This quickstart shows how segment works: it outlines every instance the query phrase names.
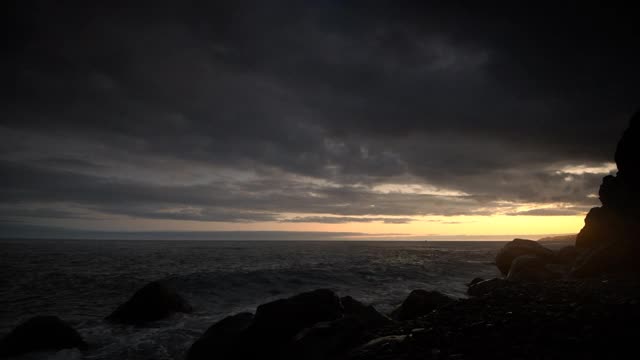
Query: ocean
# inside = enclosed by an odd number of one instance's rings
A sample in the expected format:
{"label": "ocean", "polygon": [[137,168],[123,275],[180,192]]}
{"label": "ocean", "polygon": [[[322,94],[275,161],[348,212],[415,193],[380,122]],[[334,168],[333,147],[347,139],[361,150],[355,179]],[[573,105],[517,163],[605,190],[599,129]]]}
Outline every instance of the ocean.
{"label": "ocean", "polygon": [[[467,283],[474,277],[492,278],[499,275],[492,259],[504,242],[473,241],[431,241],[427,242],[407,241],[192,241],[0,240],[0,336],[4,336],[19,323],[35,315],[57,315],[77,329],[89,344],[88,351],[69,350],[26,355],[24,359],[183,359],[189,346],[213,323],[228,315],[243,311],[254,311],[259,304],[305,291],[321,288],[333,289],[341,296],[350,295],[363,302],[374,305],[380,312],[389,313],[414,289],[436,290],[454,297],[464,297]],[[193,314],[178,314],[143,328],[109,324],[102,319],[149,281],[165,279],[194,306]]]}

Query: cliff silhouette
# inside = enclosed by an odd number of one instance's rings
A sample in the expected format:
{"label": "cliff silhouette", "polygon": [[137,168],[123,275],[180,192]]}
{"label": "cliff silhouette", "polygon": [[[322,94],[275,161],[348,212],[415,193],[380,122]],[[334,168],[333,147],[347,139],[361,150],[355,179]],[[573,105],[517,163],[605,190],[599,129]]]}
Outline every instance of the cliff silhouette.
{"label": "cliff silhouette", "polygon": [[576,262],[572,272],[574,276],[589,276],[604,273],[636,271],[640,269],[640,263],[636,260],[640,250],[639,231],[640,195],[640,111],[631,118],[629,126],[625,131],[617,146],[615,153],[615,160],[618,170],[615,176],[609,175],[604,177],[599,190],[599,196],[602,206],[591,209],[585,219],[585,224],[577,236],[575,246],[581,253]]}

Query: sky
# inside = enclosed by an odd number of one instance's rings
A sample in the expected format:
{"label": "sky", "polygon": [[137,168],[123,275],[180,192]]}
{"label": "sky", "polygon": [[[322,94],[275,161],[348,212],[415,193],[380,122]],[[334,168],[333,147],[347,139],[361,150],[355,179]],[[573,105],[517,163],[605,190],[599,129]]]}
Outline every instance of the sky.
{"label": "sky", "polygon": [[2,59],[2,76],[10,86],[2,91],[0,130],[0,228],[3,237],[303,239],[499,239],[515,236],[577,233],[589,208],[599,205],[597,193],[602,176],[616,172],[613,156],[616,143],[640,101],[640,59],[637,12],[612,5],[546,5],[542,2],[369,1],[106,1],[16,1],[3,25],[9,37]]}

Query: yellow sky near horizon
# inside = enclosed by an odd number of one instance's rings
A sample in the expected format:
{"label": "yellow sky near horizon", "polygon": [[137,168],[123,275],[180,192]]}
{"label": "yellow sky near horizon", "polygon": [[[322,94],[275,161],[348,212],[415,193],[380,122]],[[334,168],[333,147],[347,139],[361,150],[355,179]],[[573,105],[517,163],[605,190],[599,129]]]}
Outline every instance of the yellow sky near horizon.
{"label": "yellow sky near horizon", "polygon": [[548,235],[577,233],[582,227],[584,223],[584,215],[566,216],[532,216],[488,215],[486,216],[431,216],[417,217],[415,221],[404,224],[392,224],[381,222],[373,222],[367,223],[355,222],[340,224],[310,223],[303,223],[297,224],[268,222],[242,225],[242,230],[269,231],[308,231],[331,232],[359,232],[373,235],[378,234],[382,237],[403,237],[399,235],[388,236],[387,234],[405,234],[412,237],[449,236],[454,236],[458,235],[486,237],[495,236],[524,235],[522,234],[543,236]]}
{"label": "yellow sky near horizon", "polygon": [[[439,238],[454,239],[458,236],[465,239],[476,237],[483,240],[492,239],[498,240],[518,236],[526,236],[537,238],[551,235],[576,234],[584,225],[584,215],[556,216],[522,215],[481,215],[465,216],[427,216],[413,217],[413,221],[406,223],[385,223],[381,221],[366,222],[324,223],[305,222],[301,223],[279,222],[232,223],[222,222],[211,222],[176,220],[134,219],[124,217],[112,218],[105,224],[98,221],[88,221],[86,229],[117,231],[252,231],[260,232],[269,231],[318,232],[335,233],[339,232],[360,233],[367,235],[344,236],[340,238],[347,239],[426,239]],[[49,225],[74,227],[71,223],[67,224],[58,222]]]}

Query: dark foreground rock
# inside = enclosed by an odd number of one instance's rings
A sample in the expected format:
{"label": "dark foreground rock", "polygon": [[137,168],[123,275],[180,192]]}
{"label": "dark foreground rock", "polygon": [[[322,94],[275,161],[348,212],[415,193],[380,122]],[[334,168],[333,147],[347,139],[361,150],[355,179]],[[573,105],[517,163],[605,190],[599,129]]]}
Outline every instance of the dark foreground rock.
{"label": "dark foreground rock", "polygon": [[361,360],[402,359],[568,359],[627,358],[638,351],[635,340],[640,319],[640,282],[628,279],[596,278],[585,280],[554,280],[543,283],[512,283],[482,296],[459,300],[417,319],[398,323],[396,327],[384,328],[358,347],[351,350],[344,358]]}
{"label": "dark foreground rock", "polygon": [[15,356],[30,352],[49,350],[59,350],[69,348],[78,348],[82,350],[86,349],[87,345],[78,332],[65,322],[54,316],[38,316],[30,319],[19,325],[10,333],[4,338],[0,344],[0,356],[4,357]]}
{"label": "dark foreground rock", "polygon": [[546,260],[534,255],[522,255],[513,260],[508,274],[506,278],[508,281],[529,282],[538,282],[561,278],[564,276],[563,271],[554,271],[551,264]]}
{"label": "dark foreground rock", "polygon": [[574,263],[577,258],[579,254],[575,246],[571,245],[570,246],[566,246],[556,251],[555,255],[555,263],[564,264],[570,265]]}
{"label": "dark foreground rock", "polygon": [[404,320],[411,320],[427,314],[440,307],[453,301],[453,299],[436,291],[428,291],[419,289],[417,290],[413,290],[400,306],[392,313],[392,317],[397,320],[403,321]]}
{"label": "dark foreground rock", "polygon": [[488,295],[495,291],[509,286],[509,282],[503,279],[495,278],[493,279],[485,280],[477,282],[471,282],[467,291],[468,295],[473,296],[483,296]]}
{"label": "dark foreground rock", "polygon": [[341,297],[341,303],[343,307],[344,316],[353,318],[368,328],[374,328],[392,323],[392,320],[388,317],[380,313],[371,305],[366,305],[354,299],[350,296]]}
{"label": "dark foreground rock", "polygon": [[[257,311],[267,311],[258,324],[259,317],[246,313],[226,318],[213,326],[191,347],[187,359],[307,359],[311,360],[454,359],[582,359],[623,357],[630,351],[636,351],[635,339],[640,322],[640,280],[627,277],[600,277],[585,279],[559,279],[540,282],[518,282],[496,279],[477,282],[470,287],[477,295],[470,298],[444,301],[432,311],[406,320],[392,321],[351,297],[338,298],[329,290],[320,290],[261,305]],[[417,291],[411,298],[422,298],[424,291]]]}
{"label": "dark foreground rock", "polygon": [[[311,328],[318,323],[334,321],[343,317],[343,307],[337,295],[329,290],[322,289],[304,293],[285,299],[281,299],[261,305],[257,308],[255,316],[237,315],[221,321],[210,328],[192,347],[189,351],[188,359],[246,359],[269,358],[290,358],[293,351],[301,351],[300,346],[296,347],[292,344],[297,341],[296,336],[306,329]],[[217,333],[224,333],[226,337],[222,341]]]}
{"label": "dark foreground rock", "polygon": [[227,317],[211,326],[191,347],[188,352],[187,359],[194,360],[202,360],[215,358],[218,359],[232,358],[237,355],[243,345],[240,341],[239,335],[246,331],[252,323],[254,317],[252,313],[240,313],[235,315]]}
{"label": "dark foreground rock", "polygon": [[524,255],[530,255],[535,256],[546,262],[553,262],[555,257],[554,252],[546,248],[536,241],[523,239],[516,239],[506,244],[498,253],[495,258],[496,266],[498,267],[502,274],[506,276],[509,272],[512,262],[517,258]]}
{"label": "dark foreground rock", "polygon": [[290,350],[286,353],[290,359],[306,359],[311,360],[334,359],[340,356],[353,347],[359,344],[374,331],[385,326],[392,326],[393,320],[381,314],[372,305],[365,305],[349,296],[340,299],[343,307],[343,317],[332,321],[316,323],[313,327],[301,331],[295,338]]}
{"label": "dark foreground rock", "polygon": [[141,325],[151,321],[160,320],[167,317],[176,312],[190,313],[192,308],[185,299],[174,290],[167,286],[159,282],[151,282],[140,289],[126,302],[118,307],[113,313],[106,318],[109,321],[126,324]]}

